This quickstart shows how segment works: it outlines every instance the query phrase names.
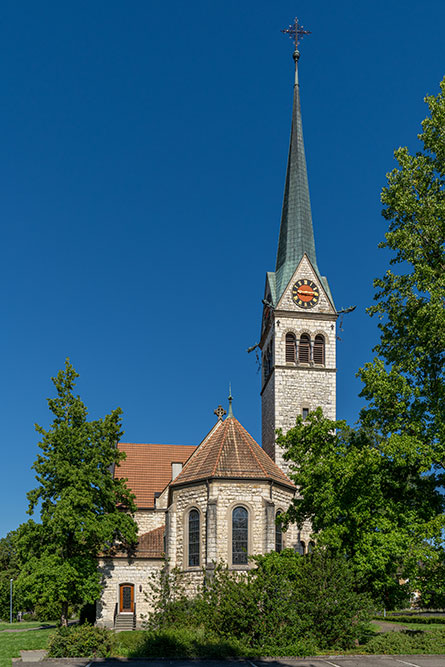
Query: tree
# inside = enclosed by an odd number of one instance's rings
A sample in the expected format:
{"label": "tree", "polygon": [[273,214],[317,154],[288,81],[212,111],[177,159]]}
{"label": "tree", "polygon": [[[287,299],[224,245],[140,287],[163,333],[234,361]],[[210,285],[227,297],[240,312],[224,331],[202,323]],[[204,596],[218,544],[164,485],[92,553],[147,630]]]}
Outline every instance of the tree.
{"label": "tree", "polygon": [[364,383],[361,394],[367,401],[356,429],[348,428],[344,422],[330,422],[318,411],[305,423],[298,417],[296,427],[278,439],[286,451],[285,457],[295,463],[293,477],[303,496],[296,499],[284,518],[284,522],[311,520],[318,544],[346,555],[354,561],[358,571],[375,598],[396,605],[404,588],[399,585],[400,577],[409,578],[408,588],[427,588],[428,571],[436,573],[443,560],[444,498],[439,491],[445,481],[445,176],[445,78],[438,96],[425,98],[431,114],[422,124],[423,151],[410,156],[407,148],[400,148],[394,153],[399,166],[387,175],[388,183],[382,192],[383,216],[390,224],[380,247],[392,250],[391,267],[383,277],[374,281],[376,304],[369,309],[370,314],[380,316],[380,340],[375,349],[377,356],[357,373]]}
{"label": "tree", "polygon": [[133,497],[122,479],[114,479],[112,470],[125,456],[116,447],[121,434],[121,409],[116,409],[102,419],[88,421],[86,408],[79,396],[75,396],[73,392],[78,375],[67,359],[64,368],[52,379],[57,392],[57,397],[47,400],[55,419],[48,431],[36,424],[36,430],[43,437],[39,445],[41,451],[34,464],[38,486],[28,493],[29,506],[28,513],[32,515],[39,503],[41,523],[30,520],[19,528],[18,548],[21,565],[20,583],[34,604],[52,605],[61,611],[61,625],[67,625],[68,606],[94,602],[101,594],[100,576],[97,567],[97,554],[109,550],[117,541],[128,549],[136,543],[137,528],[132,516],[135,510]]}
{"label": "tree", "polygon": [[[300,492],[282,518],[284,523],[295,522],[301,527],[309,520],[319,548],[327,550],[338,557],[343,556],[354,565],[357,578],[357,588],[371,594],[375,602],[389,608],[402,605],[407,601],[419,562],[430,556],[430,546],[424,540],[431,523],[443,507],[443,498],[436,488],[434,480],[429,476],[422,474],[423,464],[420,456],[407,456],[405,451],[396,455],[364,428],[351,429],[344,421],[332,421],[324,417],[319,407],[304,420],[299,415],[295,427],[284,436],[280,435],[277,442],[285,448],[285,458],[293,462],[291,476]],[[410,580],[404,585],[400,585],[401,578]]]}
{"label": "tree", "polygon": [[10,611],[10,580],[13,579],[13,614],[15,615],[17,611],[23,609],[24,600],[21,590],[16,584],[17,579],[19,572],[19,568],[16,543],[17,539],[17,531],[10,531],[4,538],[0,539],[0,619],[9,619]]}
{"label": "tree", "polygon": [[383,277],[374,281],[377,291],[374,297],[377,303],[369,309],[370,314],[380,316],[381,339],[375,350],[379,356],[358,372],[365,386],[360,394],[370,402],[361,415],[362,422],[396,443],[400,435],[411,438],[414,448],[421,447],[425,462],[439,474],[438,483],[443,485],[445,466],[445,246],[445,77],[439,95],[425,97],[431,115],[422,122],[423,132],[418,135],[425,149],[411,156],[406,148],[400,148],[394,153],[399,166],[387,175],[388,183],[382,192],[383,216],[389,223],[388,230],[380,247],[391,249],[395,253],[390,265],[400,267],[399,273],[389,269]]}

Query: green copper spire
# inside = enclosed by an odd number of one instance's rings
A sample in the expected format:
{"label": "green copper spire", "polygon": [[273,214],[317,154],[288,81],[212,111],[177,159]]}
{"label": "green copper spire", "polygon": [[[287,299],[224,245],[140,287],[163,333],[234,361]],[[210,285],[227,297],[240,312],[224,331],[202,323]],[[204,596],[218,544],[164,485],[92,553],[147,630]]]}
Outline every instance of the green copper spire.
{"label": "green copper spire", "polygon": [[232,403],[233,399],[231,389],[231,382],[229,385],[229,398],[228,396],[229,406],[227,418],[233,418],[234,416],[232,408]]}
{"label": "green copper spire", "polygon": [[276,276],[276,297],[277,303],[281,296],[304,253],[306,252],[318,275],[313,229],[305,154],[304,148],[300,102],[298,71],[299,50],[295,49],[293,56],[295,63],[295,79],[290,143],[281,220],[275,276]]}

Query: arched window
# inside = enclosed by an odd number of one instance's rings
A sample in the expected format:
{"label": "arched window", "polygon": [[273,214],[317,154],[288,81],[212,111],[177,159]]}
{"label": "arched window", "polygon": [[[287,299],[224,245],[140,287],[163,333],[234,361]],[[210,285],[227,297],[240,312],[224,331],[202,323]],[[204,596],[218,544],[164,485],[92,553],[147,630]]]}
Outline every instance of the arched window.
{"label": "arched window", "polygon": [[189,567],[200,566],[200,520],[199,513],[196,509],[192,509],[189,513],[188,520],[188,563]]}
{"label": "arched window", "polygon": [[298,361],[301,363],[310,363],[310,338],[308,334],[302,334],[300,337],[298,355]]}
{"label": "arched window", "polygon": [[296,362],[296,336],[292,333],[287,333],[285,340],[285,362]]}
{"label": "arched window", "polygon": [[[283,537],[281,525],[276,523],[275,526],[275,550],[278,554],[282,551],[283,547]],[[281,514],[281,510],[278,510],[275,515],[275,519]]]}
{"label": "arched window", "polygon": [[235,507],[232,513],[232,561],[233,565],[248,564],[248,511],[243,507]]}
{"label": "arched window", "polygon": [[325,338],[319,334],[315,336],[313,351],[313,360],[315,364],[325,365]]}

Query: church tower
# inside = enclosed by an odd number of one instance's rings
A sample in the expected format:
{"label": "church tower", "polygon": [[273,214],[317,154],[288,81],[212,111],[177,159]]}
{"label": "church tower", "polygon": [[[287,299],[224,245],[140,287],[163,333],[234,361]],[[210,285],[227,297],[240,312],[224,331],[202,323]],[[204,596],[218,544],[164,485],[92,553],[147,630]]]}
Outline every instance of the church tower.
{"label": "church tower", "polygon": [[289,467],[276,443],[276,430],[281,428],[285,432],[294,426],[297,415],[305,416],[320,405],[326,418],[335,419],[336,407],[336,324],[337,314],[327,280],[319,271],[317,264],[303,139],[298,74],[298,37],[305,33],[296,23],[288,30],[295,39],[295,76],[291,132],[275,273],[269,271],[266,276],[260,346],[262,353],[262,447],[286,474]]}

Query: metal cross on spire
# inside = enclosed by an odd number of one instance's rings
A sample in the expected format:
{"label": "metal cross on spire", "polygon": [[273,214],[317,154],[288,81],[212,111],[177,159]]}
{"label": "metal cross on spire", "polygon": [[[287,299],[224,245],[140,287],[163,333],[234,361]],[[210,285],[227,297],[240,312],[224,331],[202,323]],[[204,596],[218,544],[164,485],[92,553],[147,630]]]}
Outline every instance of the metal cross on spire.
{"label": "metal cross on spire", "polygon": [[288,34],[290,38],[294,41],[295,45],[295,50],[297,50],[300,42],[303,37],[312,33],[304,28],[304,26],[299,23],[297,17],[295,17],[293,24],[289,25],[287,29],[282,29],[281,32],[285,34]]}

